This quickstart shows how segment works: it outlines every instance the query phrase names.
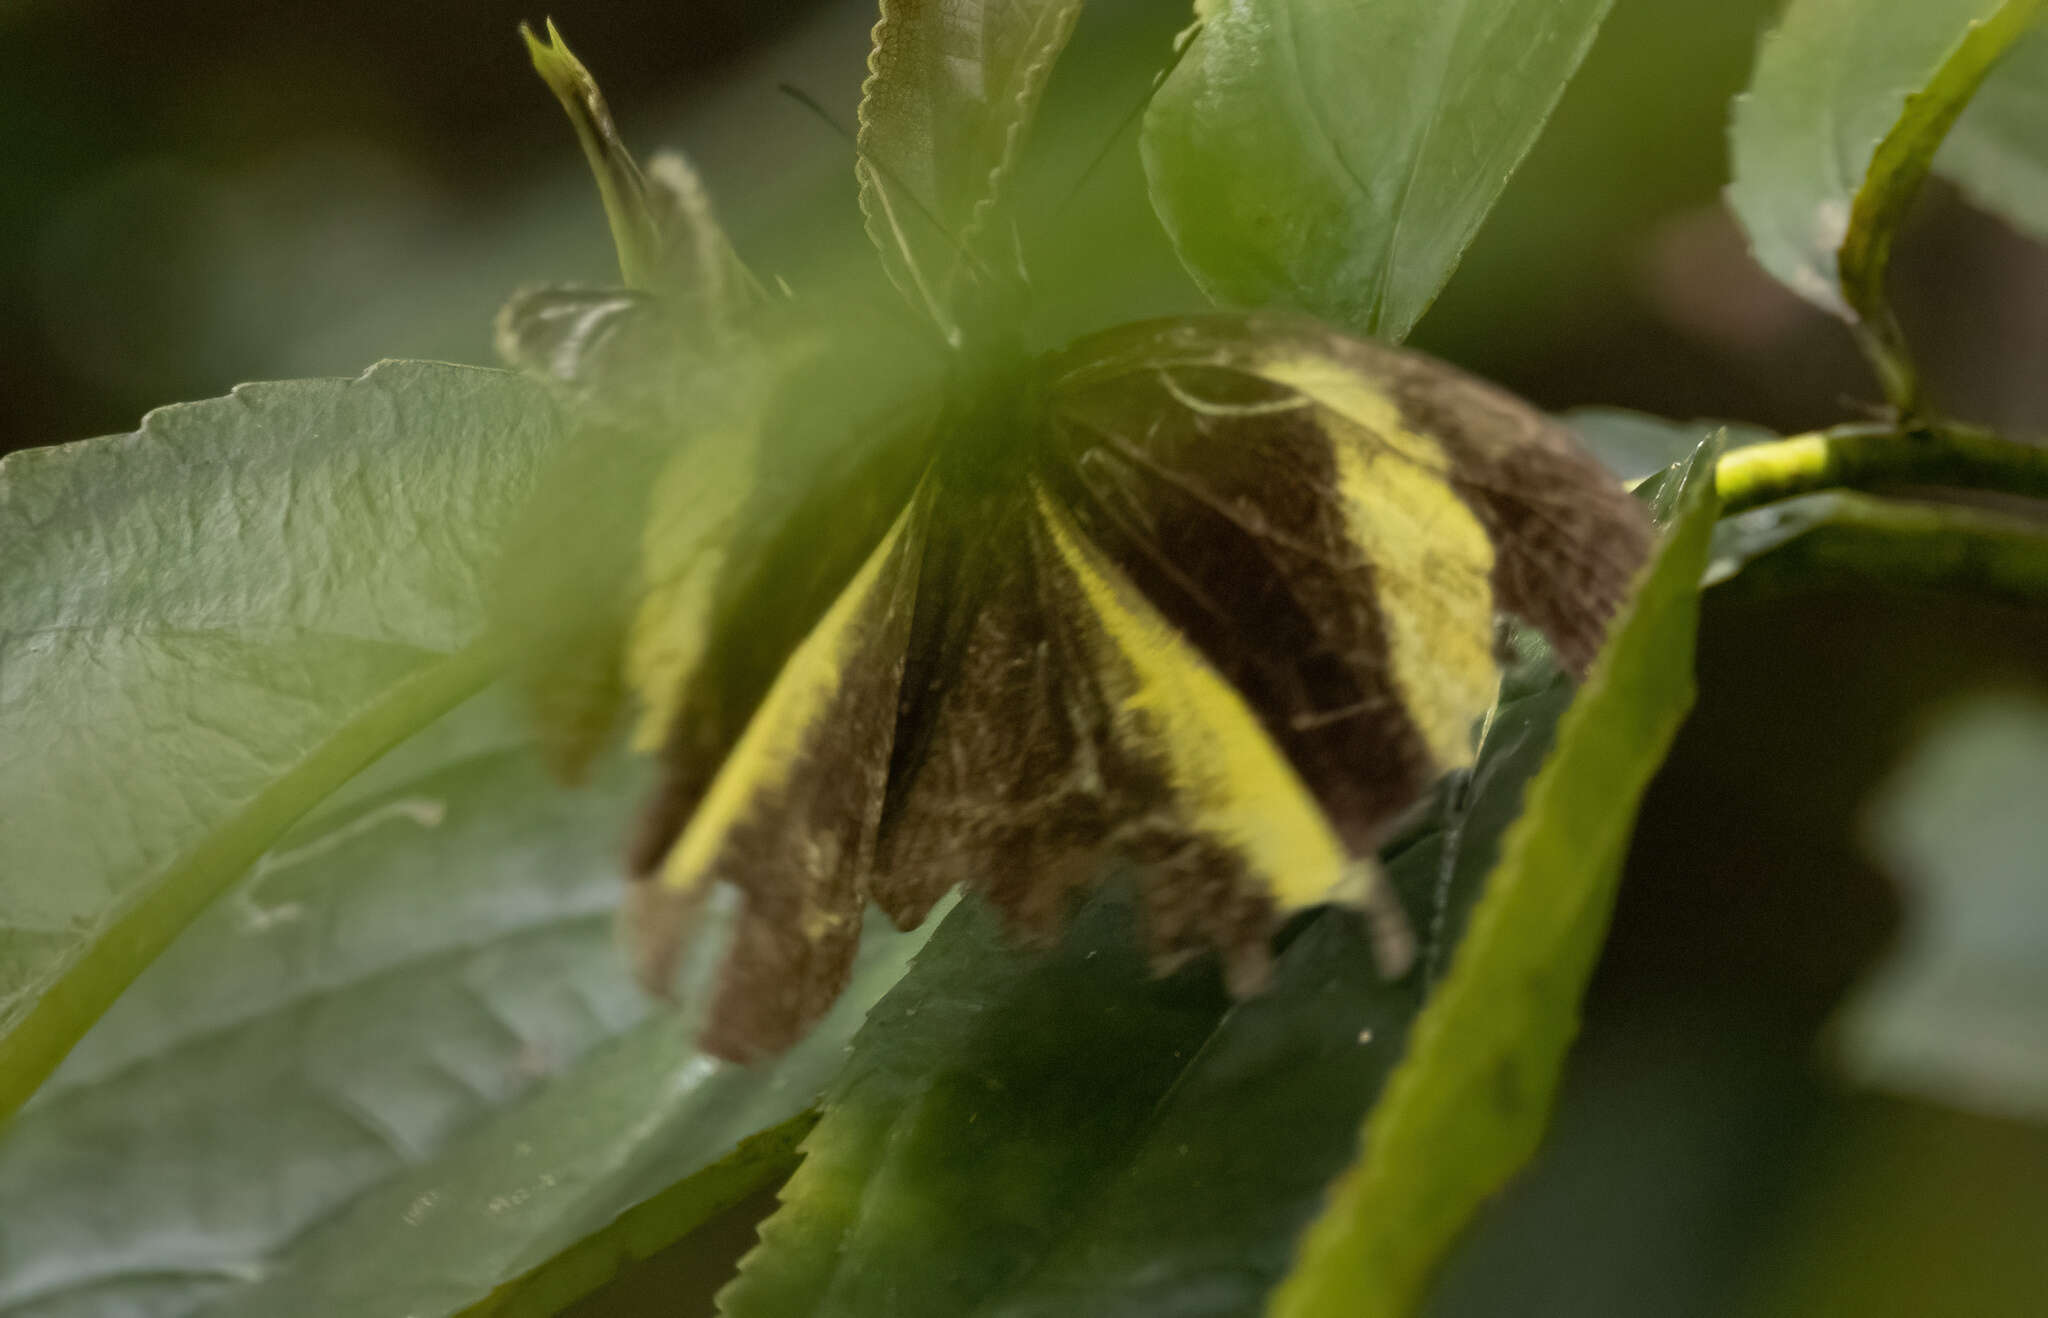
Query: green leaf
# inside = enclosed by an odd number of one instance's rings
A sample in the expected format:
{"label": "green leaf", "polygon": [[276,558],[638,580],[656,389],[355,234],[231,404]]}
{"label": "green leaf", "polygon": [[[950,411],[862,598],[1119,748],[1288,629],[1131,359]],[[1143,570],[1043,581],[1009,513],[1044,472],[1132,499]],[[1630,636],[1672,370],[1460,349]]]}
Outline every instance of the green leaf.
{"label": "green leaf", "polygon": [[643,1263],[767,1185],[786,1178],[799,1163],[798,1143],[816,1125],[816,1110],[809,1109],[743,1140],[731,1153],[620,1214],[612,1222],[532,1270],[494,1290],[485,1300],[461,1311],[462,1318],[548,1318],[624,1273],[631,1265]]}
{"label": "green leaf", "polygon": [[[895,978],[917,939],[883,934],[869,944],[848,1000],[805,1045],[766,1068],[734,1069],[695,1052],[696,1011],[650,1011],[614,942],[618,835],[644,785],[643,763],[608,759],[588,790],[567,793],[547,777],[515,703],[493,691],[399,749],[305,825],[190,928],[96,1027],[0,1142],[0,1314],[103,1314],[123,1305],[154,1314],[306,1314],[532,1312],[539,1296],[556,1305],[603,1279],[600,1254],[575,1247],[641,1201],[658,1199],[658,1226],[678,1233],[787,1167],[795,1131],[772,1132],[814,1101],[868,1004]],[[720,918],[685,976],[694,985],[710,973],[727,929]]]}
{"label": "green leaf", "polygon": [[2048,688],[1985,698],[1950,714],[1913,752],[1869,809],[1869,837],[1877,856],[1914,895],[1912,924],[1896,953],[1847,1009],[1838,1040],[1843,1063],[1856,1079],[1969,1110],[2007,1117],[2048,1118],[2048,976],[2040,952],[2048,942],[2048,883],[2043,882],[2042,857],[2048,854],[2048,820],[2039,809],[2040,787],[2048,773]]}
{"label": "green leaf", "polygon": [[1215,0],[1195,6],[1202,21],[1183,57],[1145,114],[1141,145],[1154,205],[1190,273],[1210,296],[1233,305],[1296,305],[1354,332],[1398,340],[1406,335],[1439,291],[1550,114],[1611,6],[1606,0],[1247,0]]}
{"label": "green leaf", "polygon": [[1360,1158],[1332,1188],[1330,1205],[1305,1236],[1298,1262],[1269,1309],[1279,1318],[1410,1313],[1438,1261],[1474,1212],[1533,1152],[1547,1118],[1566,1051],[1576,1031],[1579,1002],[1603,940],[1638,801],[1690,705],[1700,577],[1716,512],[1710,442],[1671,491],[1676,518],[1629,611],[1557,729],[1555,749],[1534,781],[1447,976],[1415,1026],[1409,1051],[1367,1123]]}
{"label": "green leaf", "polygon": [[1044,1252],[1099,1166],[1138,1137],[1146,1114],[1199,1046],[1224,1006],[1214,977],[1185,975],[1153,983],[1139,964],[1132,913],[1125,901],[1097,901],[1077,922],[1055,956],[1035,958],[1012,949],[992,911],[970,898],[947,920],[906,978],[875,1010],[825,1103],[823,1120],[804,1144],[805,1159],[721,1308],[731,1315],[965,1314]]}
{"label": "green leaf", "polygon": [[1934,161],[1936,171],[1959,185],[1972,201],[2040,241],[2048,243],[2048,28],[2039,24],[2019,39],[1987,77],[1950,132]]}
{"label": "green leaf", "polygon": [[[1301,1229],[1321,1207],[1326,1184],[1354,1154],[1358,1123],[1396,1060],[1429,976],[1384,983],[1355,915],[1329,909],[1308,918],[1280,953],[1270,989],[1231,1005],[1206,966],[1156,981],[1142,961],[1126,900],[1115,892],[1090,904],[1065,942],[1048,957],[1016,948],[984,907],[964,902],[864,1027],[759,1247],[721,1303],[731,1318],[771,1318],[776,1314],[1045,1315],[1254,1314],[1285,1269]],[[1513,669],[1470,776],[1445,784],[1429,817],[1388,854],[1388,872],[1431,939],[1430,965],[1439,967],[1489,869],[1571,688],[1540,653]]]}
{"label": "green leaf", "polygon": [[2026,29],[2041,9],[2041,0],[1793,0],[1777,27],[1764,39],[1749,91],[1736,100],[1730,132],[1732,176],[1727,198],[1750,236],[1755,257],[1771,274],[1810,302],[1857,324],[1894,404],[1909,409],[1916,400],[1910,368],[1884,293],[1892,240],[1947,131],[1996,60]]}
{"label": "green leaf", "polygon": [[857,173],[866,228],[891,279],[916,308],[930,312],[943,330],[955,330],[953,295],[967,259],[995,269],[1014,268],[990,245],[1010,237],[994,220],[1003,189],[1029,131],[1040,95],[1081,10],[1081,0],[882,0],[859,116]]}
{"label": "green leaf", "polygon": [[189,919],[320,798],[391,745],[479,687],[490,664],[464,646],[482,625],[481,588],[499,529],[555,435],[549,411],[535,388],[507,373],[426,363],[386,363],[358,378],[244,386],[226,399],[160,409],[136,433],[13,455],[0,464],[0,702],[10,748],[0,766],[0,1038],[0,1117],[14,1110],[109,1003]]}

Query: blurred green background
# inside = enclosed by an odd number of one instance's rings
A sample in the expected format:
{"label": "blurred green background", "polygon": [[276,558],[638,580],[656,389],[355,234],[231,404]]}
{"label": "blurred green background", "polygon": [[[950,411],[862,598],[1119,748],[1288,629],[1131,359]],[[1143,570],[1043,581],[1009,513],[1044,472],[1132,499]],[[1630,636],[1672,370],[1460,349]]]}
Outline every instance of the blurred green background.
{"label": "blurred green background", "polygon": [[[1440,1289],[1443,1314],[2038,1314],[2048,1307],[2048,957],[2048,839],[2037,804],[2048,770],[2048,617],[2007,604],[1864,587],[1769,595],[1735,584],[1709,597],[1700,658],[1701,704],[1649,803],[1551,1146],[1478,1227]],[[153,405],[220,394],[242,380],[353,373],[382,356],[488,362],[491,314],[518,284],[610,276],[609,240],[570,135],[512,33],[544,12],[489,0],[427,6],[12,0],[0,13],[13,64],[0,87],[0,450],[129,429]],[[1415,341],[1557,409],[1597,403],[1800,430],[1862,414],[1877,396],[1844,331],[1768,281],[1720,204],[1727,102],[1745,83],[1764,0],[1621,0],[1549,129]],[[843,278],[870,282],[844,141],[775,89],[789,81],[850,124],[872,15],[866,0],[625,2],[553,11],[639,149],[678,145],[699,164],[746,258],[800,295]],[[1040,339],[1197,302],[1146,211],[1128,112],[1188,15],[1185,0],[1100,0],[1059,71],[1042,119],[1048,159],[1027,178],[1024,240],[1043,299]],[[1916,213],[1898,259],[1897,298],[1938,400],[1952,412],[2024,435],[2048,429],[2048,258],[1938,184]],[[764,1199],[579,1307],[586,1313],[668,1312],[727,1267]],[[1074,195],[1078,166],[1107,144],[1104,166]]]}

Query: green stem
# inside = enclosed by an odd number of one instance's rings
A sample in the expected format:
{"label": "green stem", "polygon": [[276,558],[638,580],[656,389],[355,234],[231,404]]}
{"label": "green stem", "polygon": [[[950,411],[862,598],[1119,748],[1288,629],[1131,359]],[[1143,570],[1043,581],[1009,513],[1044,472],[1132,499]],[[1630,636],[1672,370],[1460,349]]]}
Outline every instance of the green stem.
{"label": "green stem", "polygon": [[2020,603],[2037,604],[2048,599],[2048,528],[2023,519],[1962,507],[1904,503],[1842,492],[1833,496],[1807,527],[1792,529],[1783,540],[1745,562],[1733,582],[1746,591],[1811,590],[1815,585],[1873,583],[1889,588],[1925,587]]}
{"label": "green stem", "polygon": [[1881,303],[1865,309],[1853,328],[1855,337],[1877,377],[1885,397],[1898,417],[1913,418],[1920,414],[1922,403],[1920,382],[1896,319],[1887,304]]}
{"label": "green stem", "polygon": [[1718,461],[1716,483],[1728,515],[1770,502],[1835,488],[1865,489],[1904,486],[1947,486],[2048,498],[2048,448],[2009,441],[1976,430],[1951,426],[1904,429],[1858,425],[1735,450]]}
{"label": "green stem", "polygon": [[149,889],[104,929],[0,1042],[0,1124],[4,1124],[51,1074],[89,1028],[202,910],[249,869],[293,823],[393,746],[485,686],[502,668],[497,648],[479,643],[429,664],[395,684],[179,858]]}

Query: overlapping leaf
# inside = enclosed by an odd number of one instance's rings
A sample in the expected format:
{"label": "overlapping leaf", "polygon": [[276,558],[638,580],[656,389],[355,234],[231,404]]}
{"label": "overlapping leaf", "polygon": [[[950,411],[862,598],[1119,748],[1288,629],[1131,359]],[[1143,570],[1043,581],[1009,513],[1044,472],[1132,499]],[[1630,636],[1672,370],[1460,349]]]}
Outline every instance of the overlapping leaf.
{"label": "overlapping leaf", "polygon": [[1147,111],[1142,143],[1154,206],[1190,272],[1210,295],[1229,304],[1299,306],[1356,333],[1403,338],[1437,294],[1546,120],[1606,15],[1610,0],[1238,0],[1196,5],[1201,26]]}

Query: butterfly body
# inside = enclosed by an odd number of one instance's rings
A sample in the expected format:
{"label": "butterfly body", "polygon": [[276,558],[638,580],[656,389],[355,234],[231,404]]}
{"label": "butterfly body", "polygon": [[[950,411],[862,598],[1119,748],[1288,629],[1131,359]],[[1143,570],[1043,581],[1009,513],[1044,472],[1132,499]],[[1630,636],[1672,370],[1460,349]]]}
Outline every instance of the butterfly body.
{"label": "butterfly body", "polygon": [[[1039,0],[975,10],[1005,62],[998,102],[942,76],[959,52],[917,44],[938,32],[926,5],[890,0],[876,38],[909,42],[875,63],[864,116],[939,154],[923,162],[889,161],[864,131],[861,194],[888,271],[913,306],[928,312],[951,358],[943,399],[807,471],[800,495],[765,499],[721,553],[708,601],[682,617],[703,640],[655,692],[664,775],[631,848],[635,950],[644,979],[665,987],[708,890],[724,882],[743,900],[703,1045],[740,1060],[772,1053],[798,1039],[846,983],[867,906],[908,928],[957,886],[980,893],[1025,937],[1055,934],[1075,896],[1119,859],[1137,886],[1156,965],[1214,949],[1233,988],[1248,993],[1264,982],[1270,936],[1287,914],[1334,900],[1366,910],[1383,970],[1401,974],[1413,953],[1404,916],[1378,872],[1373,853],[1438,778],[1471,762],[1473,730],[1498,688],[1497,620],[1511,614],[1544,631],[1568,667],[1584,670],[1649,547],[1642,511],[1558,426],[1522,401],[1422,355],[1359,340],[1291,312],[1228,312],[1125,324],[1036,357],[1022,350],[1015,282],[994,277],[992,199],[1076,4]],[[1005,132],[919,134],[963,94]],[[784,387],[799,404],[832,393],[819,374]],[[902,178],[937,180],[931,205],[910,194]],[[720,244],[664,242],[660,250],[721,253]],[[948,221],[965,237],[935,243]]]}

